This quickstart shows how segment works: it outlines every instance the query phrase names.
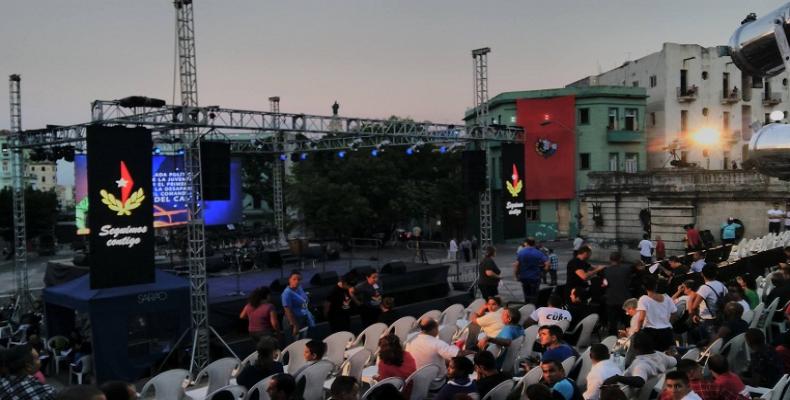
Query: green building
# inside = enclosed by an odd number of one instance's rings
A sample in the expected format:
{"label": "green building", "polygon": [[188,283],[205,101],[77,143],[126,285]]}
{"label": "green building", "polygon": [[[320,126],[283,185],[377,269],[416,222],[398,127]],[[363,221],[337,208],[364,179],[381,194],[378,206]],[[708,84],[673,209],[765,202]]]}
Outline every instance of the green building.
{"label": "green building", "polygon": [[[568,96],[575,97],[575,123],[565,128],[575,131],[575,199],[538,200],[526,202],[527,235],[542,240],[573,237],[578,233],[586,210],[580,209],[580,194],[587,186],[589,172],[608,171],[635,172],[646,170],[647,159],[646,155],[647,145],[645,125],[646,89],[637,87],[607,86],[577,87],[500,93],[489,100],[489,115],[493,124],[520,126],[517,120],[517,101],[523,99],[550,99]],[[508,178],[502,176],[499,144],[493,142],[488,162],[492,184],[493,238],[496,243],[505,241],[502,227],[503,211],[496,205],[501,203],[505,191],[503,182]],[[474,124],[475,110],[470,108],[464,116],[466,124]],[[470,226],[477,226],[480,220],[470,221]],[[525,191],[531,190],[527,184]],[[533,143],[525,143],[531,147]]]}

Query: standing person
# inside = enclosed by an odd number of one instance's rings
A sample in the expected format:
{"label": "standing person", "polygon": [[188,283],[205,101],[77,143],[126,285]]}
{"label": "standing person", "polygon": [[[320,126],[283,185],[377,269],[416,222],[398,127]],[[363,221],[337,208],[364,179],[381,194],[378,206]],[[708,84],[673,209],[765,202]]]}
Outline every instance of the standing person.
{"label": "standing person", "polygon": [[665,243],[660,235],[656,235],[656,242],[655,246],[656,260],[658,261],[662,260],[666,258],[666,247]]}
{"label": "standing person", "polygon": [[736,223],[734,217],[729,217],[726,223],[722,224],[721,232],[722,242],[724,245],[731,244],[735,244],[737,236],[737,230],[743,226],[737,223]]}
{"label": "standing person", "polygon": [[779,202],[773,202],[773,208],[767,211],[767,215],[769,224],[768,229],[769,233],[773,233],[777,234],[780,233],[782,223],[783,219],[786,215],[785,211],[781,210]]}
{"label": "standing person", "polygon": [[686,246],[686,251],[690,252],[702,249],[703,247],[702,240],[699,231],[695,229],[694,224],[689,224],[684,226],[686,233],[684,239]]}
{"label": "standing person", "polygon": [[737,284],[743,289],[745,298],[749,304],[750,309],[754,309],[760,302],[759,297],[756,292],[756,282],[754,278],[748,274],[736,277]]}
{"label": "standing person", "polygon": [[290,324],[291,328],[291,334],[294,339],[298,337],[301,330],[305,330],[314,324],[312,317],[308,309],[309,303],[309,297],[300,285],[302,277],[300,272],[294,270],[290,275],[288,281],[288,285],[281,295],[281,302],[284,308],[285,317]]}
{"label": "standing person", "polygon": [[366,273],[365,280],[359,283],[355,288],[355,294],[358,298],[360,305],[360,317],[364,327],[366,327],[376,322],[381,311],[380,305],[382,300],[381,288],[378,283],[378,273],[372,269]]}
{"label": "standing person", "polygon": [[640,330],[650,337],[652,345],[659,351],[665,351],[673,345],[674,341],[674,337],[672,327],[670,320],[672,314],[677,311],[676,305],[670,296],[657,292],[657,279],[653,276],[646,276],[643,282],[643,285],[647,293],[639,298],[637,306],[637,313],[639,322]]}
{"label": "standing person", "polygon": [[496,255],[496,250],[494,246],[488,246],[485,250],[485,255],[479,266],[478,275],[479,273],[478,284],[483,299],[487,299],[491,297],[498,296],[498,287],[500,280],[501,271],[497,266],[494,259]]}
{"label": "standing person", "polygon": [[548,255],[550,266],[549,272],[551,279],[550,286],[557,286],[557,273],[559,266],[559,258],[552,248],[548,248],[549,253]]}
{"label": "standing person", "polygon": [[471,261],[471,242],[470,240],[465,238],[461,243],[460,247],[464,258],[464,261],[467,262],[467,263]]}
{"label": "standing person", "polygon": [[616,335],[618,331],[618,324],[622,319],[622,307],[625,301],[632,297],[630,289],[631,281],[633,273],[631,267],[622,264],[622,255],[618,252],[612,252],[609,258],[610,262],[610,266],[604,270],[603,275],[606,283],[605,300],[608,331],[610,335]]}
{"label": "standing person", "polygon": [[448,252],[448,260],[453,261],[457,260],[458,245],[455,238],[452,238],[449,243]]}
{"label": "standing person", "polygon": [[649,240],[649,235],[644,233],[643,238],[639,243],[638,247],[640,250],[640,257],[642,261],[646,264],[652,263],[652,257],[654,248],[654,244]]}
{"label": "standing person", "polygon": [[247,303],[242,310],[239,317],[241,319],[248,319],[248,332],[254,343],[257,343],[264,336],[279,336],[279,320],[274,306],[270,301],[270,289],[266,287],[261,287],[254,290],[250,295]]}
{"label": "standing person", "polygon": [[716,279],[718,267],[714,264],[707,264],[702,270],[702,275],[705,282],[696,290],[696,296],[693,296],[687,308],[694,322],[700,322],[701,328],[701,339],[706,340],[716,333],[722,321],[718,317],[718,313],[723,310],[719,309],[720,305],[724,303],[724,299],[727,294],[727,290],[725,286]]}
{"label": "standing person", "polygon": [[354,296],[354,289],[350,283],[348,274],[340,278],[337,284],[333,287],[324,304],[324,312],[332,332],[347,331],[351,331],[351,324],[352,306],[359,303]]}
{"label": "standing person", "polygon": [[527,238],[524,243],[525,247],[518,252],[518,260],[513,264],[515,278],[521,282],[524,296],[525,303],[535,304],[540,285],[541,271],[550,268],[548,257],[534,246],[536,243],[534,238]]}
{"label": "standing person", "polygon": [[582,246],[576,253],[575,257],[570,260],[567,264],[566,291],[566,295],[569,295],[572,288],[578,288],[587,289],[589,286],[589,280],[605,268],[605,266],[598,266],[594,268],[587,261],[591,255],[591,249],[586,246]]}

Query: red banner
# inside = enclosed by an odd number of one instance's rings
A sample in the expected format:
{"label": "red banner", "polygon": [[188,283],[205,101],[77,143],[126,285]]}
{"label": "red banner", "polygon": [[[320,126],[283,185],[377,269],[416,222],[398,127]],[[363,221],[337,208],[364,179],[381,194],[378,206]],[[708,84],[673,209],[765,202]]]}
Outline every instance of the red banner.
{"label": "red banner", "polygon": [[571,199],[575,197],[575,159],[576,155],[575,110],[575,96],[565,96],[561,97],[534,99],[517,99],[517,122],[525,129],[525,195],[527,200],[548,200]]}

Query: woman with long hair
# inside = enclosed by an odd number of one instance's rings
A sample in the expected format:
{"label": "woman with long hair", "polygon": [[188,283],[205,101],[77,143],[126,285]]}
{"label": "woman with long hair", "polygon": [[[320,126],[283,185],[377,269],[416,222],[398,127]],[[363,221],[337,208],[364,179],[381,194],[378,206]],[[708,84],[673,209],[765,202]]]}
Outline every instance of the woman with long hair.
{"label": "woman with long hair", "polygon": [[270,301],[270,289],[266,287],[261,287],[254,290],[250,295],[248,299],[248,303],[243,308],[239,317],[241,319],[248,319],[248,331],[255,344],[258,343],[263,336],[277,336],[279,333],[279,322],[275,307]]}
{"label": "woman with long hair", "polygon": [[[416,364],[414,359],[410,353],[404,350],[398,337],[391,333],[379,339],[379,360],[377,365],[378,369],[378,375],[376,379],[378,381],[391,377],[399,377],[405,381],[416,369]],[[409,397],[410,387],[407,387],[405,391],[407,399]]]}
{"label": "woman with long hair", "polygon": [[485,255],[478,268],[479,271],[478,286],[481,292],[483,299],[498,296],[498,283],[499,285],[501,271],[497,266],[494,259],[496,255],[496,249],[492,245],[485,248]]}

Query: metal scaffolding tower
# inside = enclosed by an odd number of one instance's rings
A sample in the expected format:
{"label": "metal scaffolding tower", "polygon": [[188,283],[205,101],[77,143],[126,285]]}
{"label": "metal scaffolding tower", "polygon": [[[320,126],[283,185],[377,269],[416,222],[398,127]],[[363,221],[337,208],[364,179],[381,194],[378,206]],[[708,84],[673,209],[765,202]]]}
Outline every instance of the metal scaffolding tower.
{"label": "metal scaffolding tower", "polygon": [[190,373],[195,374],[206,366],[209,360],[210,328],[208,317],[208,303],[207,276],[205,256],[206,244],[202,205],[202,193],[200,147],[201,134],[198,127],[194,125],[193,110],[198,107],[197,66],[196,62],[193,9],[191,0],[175,0],[179,68],[181,101],[183,121],[186,126],[184,130],[185,158],[185,171],[189,177],[192,190],[189,202],[190,219],[187,225],[188,247],[188,264],[190,273],[191,325],[193,333],[193,342],[190,366]]}
{"label": "metal scaffolding tower", "polygon": [[[280,155],[285,153],[284,133],[279,130],[273,134],[272,148],[277,153],[273,160],[272,168],[273,188],[273,209],[275,224],[278,235],[278,242],[282,244],[286,243],[284,209],[284,197],[283,182],[285,171],[285,161],[280,158]],[[280,100],[279,96],[274,96],[269,98],[270,104],[270,112],[275,115],[280,115]],[[274,118],[275,124],[279,129],[279,118]]]}
{"label": "metal scaffolding tower", "polygon": [[[487,56],[491,49],[487,47],[473,50],[472,53],[474,64],[474,79],[475,109],[476,125],[487,131],[489,124],[489,119],[488,112],[489,108],[488,101],[488,71]],[[491,195],[491,182],[490,169],[487,165],[491,155],[489,143],[481,142],[485,146],[486,158],[486,185],[479,198],[480,202],[479,208],[480,220],[480,243],[482,249],[492,244],[492,218]]]}
{"label": "metal scaffolding tower", "polygon": [[20,316],[32,310],[32,300],[29,288],[29,282],[27,264],[27,252],[25,210],[25,191],[27,184],[25,177],[25,151],[19,147],[23,140],[23,136],[21,120],[21,75],[14,74],[9,76],[9,92],[12,165],[13,209],[14,241],[14,272],[16,292],[16,303],[15,316]]}

